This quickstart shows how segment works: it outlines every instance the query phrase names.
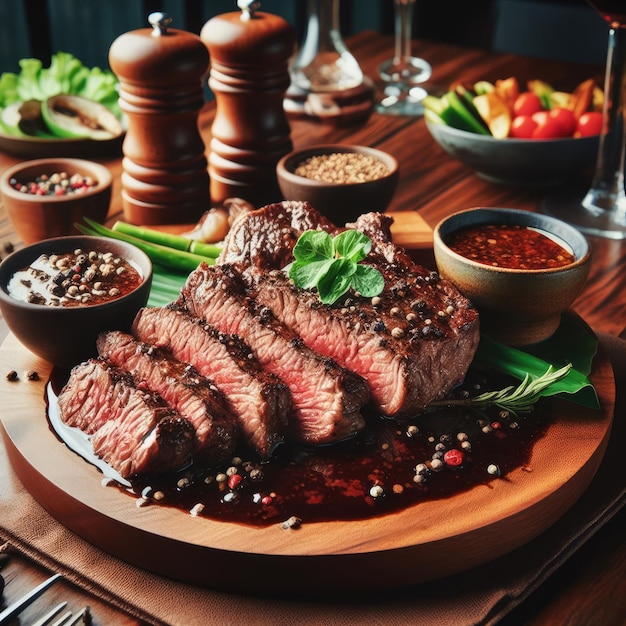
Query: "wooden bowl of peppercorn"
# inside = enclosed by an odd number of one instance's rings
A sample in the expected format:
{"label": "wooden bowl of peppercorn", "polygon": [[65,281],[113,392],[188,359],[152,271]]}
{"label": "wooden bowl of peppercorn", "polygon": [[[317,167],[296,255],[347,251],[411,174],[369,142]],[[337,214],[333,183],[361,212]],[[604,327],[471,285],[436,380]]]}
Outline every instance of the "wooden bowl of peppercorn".
{"label": "wooden bowl of peppercorn", "polygon": [[146,254],[132,244],[108,238],[79,235],[47,239],[22,248],[7,256],[0,264],[0,310],[11,332],[28,350],[58,367],[69,368],[96,354],[96,339],[101,332],[108,330],[129,330],[139,309],[147,304],[152,280],[152,264]]}
{"label": "wooden bowl of peppercorn", "polygon": [[110,206],[112,187],[112,175],[106,166],[88,160],[68,158],[47,158],[23,162],[5,171],[0,180],[0,193],[7,213],[18,234],[27,245],[47,238],[78,234],[74,224],[83,222],[85,216],[101,223],[105,221]]}
{"label": "wooden bowl of peppercorn", "polygon": [[313,146],[293,151],[286,155],[278,162],[276,170],[280,190],[285,200],[308,201],[312,206],[338,226],[354,221],[362,214],[370,212],[384,212],[394,195],[398,180],[398,162],[392,155],[370,147],[354,145],[329,144]]}
{"label": "wooden bowl of peppercorn", "polygon": [[476,307],[480,316],[481,332],[502,343],[519,347],[533,345],[549,338],[559,327],[562,315],[573,303],[584,287],[590,269],[591,255],[589,243],[583,234],[571,225],[550,216],[523,210],[503,208],[476,208],[456,213],[442,220],[434,229],[433,246],[436,265],[441,276],[453,282]]}

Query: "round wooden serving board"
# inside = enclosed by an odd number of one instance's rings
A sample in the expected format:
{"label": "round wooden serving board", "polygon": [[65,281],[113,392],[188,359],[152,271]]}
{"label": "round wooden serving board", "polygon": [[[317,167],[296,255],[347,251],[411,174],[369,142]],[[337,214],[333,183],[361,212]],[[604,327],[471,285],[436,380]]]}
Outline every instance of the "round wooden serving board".
{"label": "round wooden serving board", "polygon": [[[213,521],[159,505],[137,508],[135,499],[113,487],[103,487],[100,472],[62,444],[50,429],[46,418],[45,387],[52,367],[29,352],[10,334],[0,348],[1,377],[0,382],[2,431],[12,465],[26,488],[52,515],[73,532],[123,560],[165,576],[209,587],[244,592],[291,594],[300,591],[347,592],[415,584],[465,570],[505,554],[534,538],[562,516],[589,485],[603,456],[610,432],[615,392],[612,368],[604,352],[596,357],[592,379],[600,398],[602,411],[589,411],[569,402],[560,404],[556,421],[534,446],[529,468],[515,470],[507,476],[446,499],[421,503],[397,513],[354,522],[344,521],[303,524],[300,529],[284,530],[279,523],[266,529]],[[23,373],[36,369],[41,380],[29,382]],[[6,372],[17,370],[20,381],[8,382]]]}

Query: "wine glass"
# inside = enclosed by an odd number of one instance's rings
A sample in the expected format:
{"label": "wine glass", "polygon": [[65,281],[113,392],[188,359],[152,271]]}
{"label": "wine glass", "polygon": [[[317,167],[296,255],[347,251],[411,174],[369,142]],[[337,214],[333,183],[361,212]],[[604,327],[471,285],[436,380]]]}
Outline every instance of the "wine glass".
{"label": "wine glass", "polygon": [[382,64],[379,69],[379,75],[385,83],[384,96],[376,107],[378,112],[387,114],[420,116],[424,111],[422,101],[427,94],[426,90],[419,85],[428,80],[433,72],[429,63],[423,59],[411,55],[412,20],[415,0],[394,0],[394,29],[395,33],[394,56]]}
{"label": "wine glass", "polygon": [[624,94],[626,75],[626,10],[623,0],[587,0],[609,24],[609,37],[604,85],[603,128],[600,138],[597,160],[591,186],[585,193],[567,192],[555,193],[545,198],[542,203],[543,212],[559,218],[575,226],[584,233],[612,239],[626,239],[626,197],[624,189],[625,140],[624,125],[624,107],[626,103]]}

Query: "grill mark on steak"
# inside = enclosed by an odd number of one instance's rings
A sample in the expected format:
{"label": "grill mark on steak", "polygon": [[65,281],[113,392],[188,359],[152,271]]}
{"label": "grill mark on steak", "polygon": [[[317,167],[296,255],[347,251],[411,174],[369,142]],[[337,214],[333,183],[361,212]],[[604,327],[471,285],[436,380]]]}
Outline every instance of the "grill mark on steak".
{"label": "grill mark on steak", "polygon": [[157,394],[137,388],[132,376],[102,359],[90,359],[72,369],[68,381],[58,396],[58,401],[61,419],[69,426],[76,427],[89,435],[94,453],[114,468],[125,478],[138,474],[156,473],[183,468],[190,462],[194,446],[195,431],[191,423],[182,417]]}
{"label": "grill mark on steak", "polygon": [[227,407],[225,398],[212,381],[200,375],[192,366],[175,359],[165,351],[146,343],[135,340],[131,335],[120,331],[109,331],[99,336],[97,346],[100,355],[121,369],[130,373],[139,387],[146,388],[159,394],[166,402],[192,423],[195,429],[196,445],[194,457],[215,463],[224,460],[233,454],[238,426],[236,418]]}
{"label": "grill mark on steak", "polygon": [[240,338],[226,334],[174,307],[142,309],[138,314],[133,325],[133,334],[137,339],[169,351],[176,359],[192,365],[201,374],[212,380],[228,400],[230,407],[239,420],[243,437],[264,457],[269,457],[276,446],[283,441],[291,402],[290,394],[286,385],[276,377],[264,371],[252,354],[250,349]]}
{"label": "grill mark on steak", "polygon": [[360,411],[369,401],[369,391],[364,379],[337,365],[333,359],[313,351],[288,327],[278,321],[269,308],[260,306],[247,296],[245,284],[233,267],[226,265],[210,267],[204,263],[189,276],[177,302],[195,316],[205,320],[223,332],[239,335],[249,345],[264,368],[278,376],[289,386],[293,401],[290,419],[290,432],[299,440],[315,444],[328,444],[350,437],[363,428],[365,423]]}
{"label": "grill mark on steak", "polygon": [[433,400],[442,397],[465,376],[478,344],[479,328],[477,311],[452,284],[413,262],[406,252],[391,242],[390,217],[375,213],[362,215],[350,227],[366,233],[372,241],[372,249],[365,261],[382,271],[386,286],[377,306],[367,299],[351,296],[333,305],[323,305],[314,291],[295,288],[281,271],[271,274],[273,270],[280,270],[293,260],[293,246],[302,232],[311,228],[321,228],[333,234],[340,231],[306,203],[283,202],[258,209],[239,218],[230,230],[219,262],[236,264],[255,291],[252,297],[272,310],[274,316],[296,332],[311,349],[334,359],[341,365],[356,372],[368,381],[375,406],[385,415],[402,416],[417,412]]}

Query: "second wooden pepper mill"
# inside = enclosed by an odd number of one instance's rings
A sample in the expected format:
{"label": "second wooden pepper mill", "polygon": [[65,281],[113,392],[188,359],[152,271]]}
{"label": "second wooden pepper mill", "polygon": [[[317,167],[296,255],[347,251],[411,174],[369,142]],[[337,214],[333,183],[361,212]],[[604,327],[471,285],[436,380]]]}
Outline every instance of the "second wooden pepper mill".
{"label": "second wooden pepper mill", "polygon": [[210,194],[205,146],[198,128],[198,114],[204,103],[203,83],[209,66],[208,52],[198,36],[185,31],[168,28],[171,20],[165,13],[153,13],[148,18],[153,28],[140,29],[120,35],[109,48],[110,67],[120,80],[120,107],[128,117],[128,129],[123,145],[122,195],[125,220],[139,224],[194,223],[210,206]]}
{"label": "second wooden pepper mill", "polygon": [[241,197],[257,207],[281,200],[275,169],[277,162],[292,149],[289,126],[283,106],[283,97],[289,85],[288,61],[295,48],[296,38],[291,26],[281,17],[256,10],[261,3],[248,0],[239,0],[238,5],[243,11],[222,14],[210,19],[201,30],[200,36],[209,51],[210,65],[209,86],[216,97],[216,116],[213,124],[209,155],[209,168],[212,202],[217,205],[230,197]]}

